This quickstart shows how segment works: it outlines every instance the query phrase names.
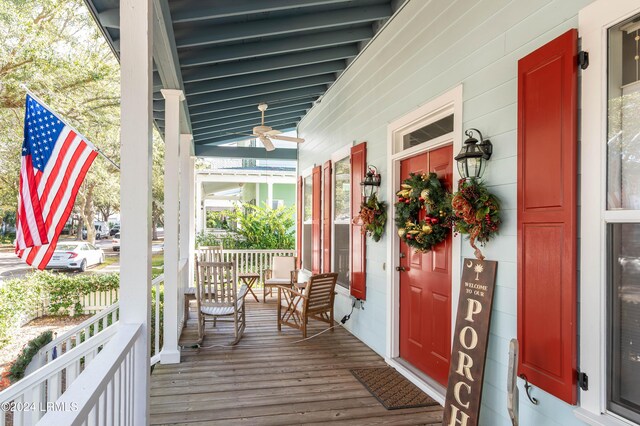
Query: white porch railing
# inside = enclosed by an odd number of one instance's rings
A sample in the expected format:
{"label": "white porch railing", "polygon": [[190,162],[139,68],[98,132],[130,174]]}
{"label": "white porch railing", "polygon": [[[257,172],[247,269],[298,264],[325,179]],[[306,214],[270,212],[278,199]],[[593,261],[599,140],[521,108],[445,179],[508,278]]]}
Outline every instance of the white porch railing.
{"label": "white porch railing", "polygon": [[42,419],[42,424],[49,425],[134,425],[133,401],[135,392],[147,392],[147,389],[137,389],[133,364],[135,353],[134,344],[141,332],[142,326],[138,324],[120,324],[117,328],[117,332],[111,341],[97,356],[95,360],[73,384],[56,402],[55,410],[49,410]]}
{"label": "white porch railing", "polygon": [[271,267],[271,261],[274,256],[295,256],[295,250],[274,250],[269,249],[265,250],[223,250],[223,262],[234,262],[236,266],[236,274],[247,273],[261,273],[266,269]]}
{"label": "white porch railing", "polygon": [[39,351],[39,356],[43,365],[49,362],[83,342],[89,339],[117,323],[119,316],[119,303],[115,301],[112,305],[61,335],[57,337]]}
{"label": "white porch railing", "polygon": [[151,348],[150,361],[152,366],[153,365],[160,361],[161,341],[162,332],[161,329],[161,325],[163,325],[161,321],[163,308],[161,297],[161,292],[163,292],[164,275],[162,274],[153,279],[151,286],[152,304],[152,322],[153,326],[150,330]]}
{"label": "white porch railing", "polygon": [[[76,405],[71,405],[71,399],[68,406],[62,406],[58,404],[60,396],[68,390],[70,386],[93,362],[101,351],[117,332],[119,327],[108,327],[107,329],[65,353],[8,388],[0,393],[0,405],[2,409],[0,416],[0,426],[4,426],[8,416],[13,426],[34,425],[47,411],[63,409],[73,410]],[[43,424],[61,425],[66,423],[48,423]],[[7,416],[6,412],[11,412]]]}

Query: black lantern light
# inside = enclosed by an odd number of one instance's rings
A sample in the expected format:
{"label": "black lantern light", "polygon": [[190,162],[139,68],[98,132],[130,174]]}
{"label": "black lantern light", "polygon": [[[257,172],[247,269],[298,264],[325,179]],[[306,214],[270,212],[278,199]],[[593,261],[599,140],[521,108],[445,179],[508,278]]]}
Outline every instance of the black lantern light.
{"label": "black lantern light", "polygon": [[[492,145],[489,139],[484,140],[480,131],[474,128],[465,131],[465,135],[468,137],[465,141],[463,146],[459,154],[455,158],[461,178],[469,178],[476,179],[481,177],[486,167],[486,161],[490,159],[492,152]],[[472,136],[474,131],[479,135],[480,141]]]}
{"label": "black lantern light", "polygon": [[376,166],[369,166],[364,180],[360,184],[362,188],[362,193],[365,202],[375,193],[376,193],[381,184],[381,176],[378,172]]}

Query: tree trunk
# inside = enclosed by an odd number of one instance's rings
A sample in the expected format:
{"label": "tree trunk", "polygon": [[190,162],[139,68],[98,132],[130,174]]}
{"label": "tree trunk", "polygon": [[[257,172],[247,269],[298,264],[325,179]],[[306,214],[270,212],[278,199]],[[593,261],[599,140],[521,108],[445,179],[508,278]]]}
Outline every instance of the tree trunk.
{"label": "tree trunk", "polygon": [[81,241],[82,241],[82,230],[84,223],[84,221],[81,216],[78,221],[78,223],[76,231],[76,240]]}
{"label": "tree trunk", "polygon": [[77,194],[81,202],[80,214],[84,222],[87,229],[87,241],[92,244],[95,244],[95,240],[96,232],[94,224],[95,216],[94,210],[93,199],[94,185],[88,185],[85,189],[85,191],[81,191]]}
{"label": "tree trunk", "polygon": [[157,223],[156,219],[152,217],[152,240],[158,240],[157,229]]}

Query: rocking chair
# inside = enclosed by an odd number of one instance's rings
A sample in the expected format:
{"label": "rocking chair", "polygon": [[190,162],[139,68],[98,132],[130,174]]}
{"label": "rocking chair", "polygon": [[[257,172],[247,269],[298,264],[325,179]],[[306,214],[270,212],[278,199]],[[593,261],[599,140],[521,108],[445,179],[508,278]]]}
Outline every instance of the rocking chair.
{"label": "rocking chair", "polygon": [[198,330],[199,342],[204,341],[205,323],[206,318],[212,318],[214,328],[217,320],[233,322],[234,332],[234,341],[230,344],[235,345],[241,339],[246,323],[244,298],[247,292],[247,287],[243,286],[238,290],[234,262],[203,262],[197,261],[197,267],[198,271],[196,283],[196,296],[198,315]]}
{"label": "rocking chair", "polygon": [[335,289],[338,273],[327,273],[327,274],[312,275],[303,291],[286,286],[278,286],[278,331],[284,325],[301,330],[303,334],[303,338],[307,338],[307,327],[308,319],[311,318],[325,322],[332,326],[334,322],[334,306]]}

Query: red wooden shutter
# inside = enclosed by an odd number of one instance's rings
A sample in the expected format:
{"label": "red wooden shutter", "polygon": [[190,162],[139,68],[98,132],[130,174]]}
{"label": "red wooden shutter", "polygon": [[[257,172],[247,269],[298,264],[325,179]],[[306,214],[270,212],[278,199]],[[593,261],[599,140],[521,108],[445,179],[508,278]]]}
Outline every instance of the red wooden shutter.
{"label": "red wooden shutter", "polygon": [[312,176],[312,257],[312,274],[319,274],[321,267],[321,185],[321,166],[313,167]]}
{"label": "red wooden shutter", "polygon": [[322,272],[327,273],[331,272],[331,266],[332,224],[332,164],[330,159],[323,164],[323,217],[322,248]]}
{"label": "red wooden shutter", "polygon": [[362,300],[366,300],[366,237],[361,231],[362,227],[353,223],[353,219],[357,217],[359,213],[362,201],[362,189],[360,183],[364,180],[366,171],[366,142],[363,142],[351,148],[351,213],[352,219],[350,245],[351,245],[350,268],[350,292],[352,296]]}
{"label": "red wooden shutter", "polygon": [[531,383],[569,403],[575,404],[577,400],[576,378],[577,310],[576,284],[577,226],[577,30],[571,30],[523,58],[518,62],[518,338],[520,347],[519,374],[524,373]]}
{"label": "red wooden shutter", "polygon": [[303,201],[302,196],[303,184],[303,180],[301,176],[298,177],[297,190],[297,241],[296,251],[297,261],[297,269],[301,268],[302,256],[302,234],[303,212]]}

